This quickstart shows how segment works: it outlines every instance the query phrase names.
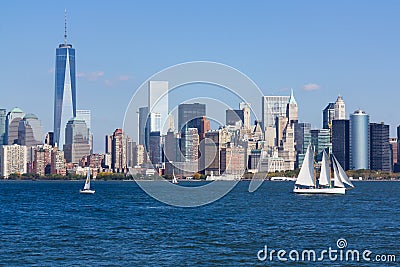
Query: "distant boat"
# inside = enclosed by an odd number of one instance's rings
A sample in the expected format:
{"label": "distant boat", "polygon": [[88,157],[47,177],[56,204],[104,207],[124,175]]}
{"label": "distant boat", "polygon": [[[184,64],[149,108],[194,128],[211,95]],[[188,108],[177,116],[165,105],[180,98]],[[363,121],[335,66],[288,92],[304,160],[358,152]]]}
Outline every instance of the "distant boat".
{"label": "distant boat", "polygon": [[174,184],[178,184],[179,183],[175,175],[174,171],[173,169],[173,174],[172,183]]}
{"label": "distant boat", "polygon": [[80,190],[80,193],[83,194],[94,194],[95,192],[95,190],[91,190],[90,187],[90,169],[89,167],[86,179],[84,186],[84,188]]}
{"label": "distant boat", "polygon": [[320,176],[317,182],[314,173],[314,149],[309,145],[301,168],[293,190],[294,193],[305,194],[345,194],[346,190],[345,184],[349,185],[350,187],[354,187],[350,180],[341,166],[334,155],[332,153],[332,163],[334,176],[333,183],[331,181],[329,164],[328,157],[324,149],[323,153]]}

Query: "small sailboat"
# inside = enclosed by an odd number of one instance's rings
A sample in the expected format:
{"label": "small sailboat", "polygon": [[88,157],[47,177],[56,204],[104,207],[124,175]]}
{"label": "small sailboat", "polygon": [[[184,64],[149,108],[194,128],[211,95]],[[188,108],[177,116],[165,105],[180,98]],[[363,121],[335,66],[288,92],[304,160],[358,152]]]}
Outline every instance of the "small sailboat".
{"label": "small sailboat", "polygon": [[175,175],[174,171],[173,169],[173,174],[172,183],[174,184],[178,184],[179,183]]}
{"label": "small sailboat", "polygon": [[95,190],[90,189],[90,169],[89,167],[86,179],[84,186],[84,188],[80,190],[80,193],[83,194],[94,194],[95,192]]}
{"label": "small sailboat", "polygon": [[341,166],[334,155],[332,153],[332,163],[334,176],[333,183],[331,181],[329,164],[328,157],[325,151],[323,152],[320,176],[317,182],[314,173],[314,150],[311,145],[309,145],[301,168],[293,190],[294,193],[305,194],[345,194],[346,190],[345,183],[351,187],[355,187],[350,181],[350,180]]}

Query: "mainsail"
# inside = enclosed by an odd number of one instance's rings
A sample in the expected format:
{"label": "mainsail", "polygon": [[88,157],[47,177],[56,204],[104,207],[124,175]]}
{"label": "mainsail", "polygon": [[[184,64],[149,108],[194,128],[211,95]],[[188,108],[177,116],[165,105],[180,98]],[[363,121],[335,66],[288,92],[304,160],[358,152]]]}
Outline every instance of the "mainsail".
{"label": "mainsail", "polygon": [[339,163],[334,155],[332,155],[333,159],[337,166],[338,172],[339,177],[342,182],[342,184],[344,183],[352,187],[354,187],[354,186],[349,179],[347,175]]}
{"label": "mainsail", "polygon": [[320,176],[319,181],[319,185],[325,186],[329,186],[330,184],[330,171],[328,159],[326,152],[323,150],[322,162]]}
{"label": "mainsail", "polygon": [[89,167],[88,171],[84,187],[83,189],[86,190],[90,190],[90,169]]}
{"label": "mainsail", "polygon": [[307,149],[307,150],[300,172],[296,181],[296,185],[309,186],[315,186],[314,179],[314,151],[310,144]]}

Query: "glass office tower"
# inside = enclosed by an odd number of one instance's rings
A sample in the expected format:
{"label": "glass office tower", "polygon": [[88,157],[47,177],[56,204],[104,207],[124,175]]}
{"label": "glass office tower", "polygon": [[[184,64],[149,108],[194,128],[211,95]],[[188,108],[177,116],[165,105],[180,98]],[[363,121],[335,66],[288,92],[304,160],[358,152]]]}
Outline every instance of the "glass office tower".
{"label": "glass office tower", "polygon": [[58,147],[62,147],[65,143],[64,130],[68,121],[72,118],[76,116],[76,84],[75,61],[75,49],[73,49],[71,44],[64,43],[59,45],[59,48],[56,49],[56,57],[55,80],[54,112],[54,143],[58,143]]}
{"label": "glass office tower", "polygon": [[365,112],[361,110],[354,111],[354,113],[350,115],[350,169],[354,170],[365,169],[369,169],[369,115]]}

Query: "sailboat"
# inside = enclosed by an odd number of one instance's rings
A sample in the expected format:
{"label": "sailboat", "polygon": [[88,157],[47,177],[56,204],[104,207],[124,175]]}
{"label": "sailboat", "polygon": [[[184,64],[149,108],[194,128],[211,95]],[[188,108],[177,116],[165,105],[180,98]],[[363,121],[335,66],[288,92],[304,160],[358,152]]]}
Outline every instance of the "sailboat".
{"label": "sailboat", "polygon": [[178,184],[179,183],[175,175],[174,171],[173,169],[173,174],[172,183],[174,184]]}
{"label": "sailboat", "polygon": [[294,193],[305,194],[345,194],[346,190],[345,184],[351,187],[355,187],[350,181],[350,180],[341,166],[334,155],[332,153],[332,163],[334,176],[333,183],[331,181],[329,164],[328,157],[324,149],[323,153],[320,176],[317,182],[314,172],[314,150],[311,145],[309,145],[301,168],[293,190]]}
{"label": "sailboat", "polygon": [[95,190],[91,190],[90,187],[90,166],[87,173],[87,175],[86,180],[84,186],[84,188],[80,190],[80,193],[83,194],[94,194],[95,192]]}

